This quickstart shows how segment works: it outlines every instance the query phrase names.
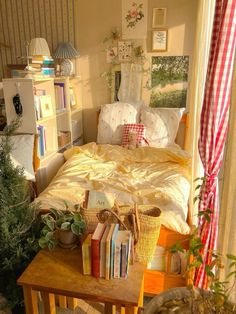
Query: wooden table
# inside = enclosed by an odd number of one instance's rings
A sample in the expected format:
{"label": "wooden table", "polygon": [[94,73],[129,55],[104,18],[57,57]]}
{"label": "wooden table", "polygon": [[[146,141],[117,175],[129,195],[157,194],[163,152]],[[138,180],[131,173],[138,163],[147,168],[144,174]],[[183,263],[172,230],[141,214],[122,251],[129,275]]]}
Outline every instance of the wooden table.
{"label": "wooden table", "polygon": [[143,278],[145,266],[141,264],[137,263],[130,265],[128,279],[117,279],[107,280],[82,274],[82,265],[81,252],[79,248],[72,250],[58,248],[52,251],[42,250],[38,253],[30,264],[23,273],[18,280],[18,284],[23,287],[26,314],[38,314],[38,291],[40,291],[44,307],[45,314],[56,314],[55,304],[57,299],[60,307],[67,308],[67,307],[74,308],[77,304],[78,299],[94,301],[105,303],[105,313],[124,313],[129,314],[137,313],[138,307],[143,305]]}

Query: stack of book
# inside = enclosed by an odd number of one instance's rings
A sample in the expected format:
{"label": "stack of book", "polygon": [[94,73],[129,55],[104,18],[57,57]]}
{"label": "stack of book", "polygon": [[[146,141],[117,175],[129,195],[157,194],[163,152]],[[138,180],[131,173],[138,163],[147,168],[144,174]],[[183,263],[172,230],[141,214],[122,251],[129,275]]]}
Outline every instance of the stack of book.
{"label": "stack of book", "polygon": [[98,223],[98,224],[93,234],[88,234],[82,245],[83,274],[88,275],[92,275],[97,278],[113,279],[114,278],[126,278],[128,274],[129,264],[132,246],[132,236],[131,231],[123,230],[119,230],[119,224],[108,224]]}
{"label": "stack of book", "polygon": [[31,60],[30,67],[34,68],[38,75],[50,77],[54,77],[55,76],[54,59],[50,56],[46,56],[40,55],[42,56],[35,56],[31,58]]}

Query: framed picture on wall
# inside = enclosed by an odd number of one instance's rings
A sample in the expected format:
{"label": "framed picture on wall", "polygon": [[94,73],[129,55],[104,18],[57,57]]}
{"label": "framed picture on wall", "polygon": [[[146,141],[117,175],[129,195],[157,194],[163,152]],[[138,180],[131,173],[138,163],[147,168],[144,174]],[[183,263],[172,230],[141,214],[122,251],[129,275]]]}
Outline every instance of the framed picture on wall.
{"label": "framed picture on wall", "polygon": [[161,52],[167,51],[168,34],[168,30],[166,29],[160,29],[158,30],[153,30],[152,33],[152,51]]}
{"label": "framed picture on wall", "polygon": [[166,15],[167,9],[165,8],[153,8],[153,12],[152,25],[153,28],[166,27]]}

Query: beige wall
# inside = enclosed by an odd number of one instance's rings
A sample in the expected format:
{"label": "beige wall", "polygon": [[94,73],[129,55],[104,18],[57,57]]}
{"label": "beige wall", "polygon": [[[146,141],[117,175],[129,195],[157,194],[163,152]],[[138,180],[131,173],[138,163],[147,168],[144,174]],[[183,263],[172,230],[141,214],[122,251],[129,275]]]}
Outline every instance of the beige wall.
{"label": "beige wall", "polygon": [[84,110],[83,115],[84,121],[84,136],[85,142],[95,141],[97,129],[96,114],[97,109],[103,104],[110,102],[110,91],[107,87],[104,78],[101,77],[101,73],[107,70],[108,68],[106,61],[103,43],[104,38],[110,34],[112,27],[121,27],[121,0],[78,0],[76,3],[77,16],[76,23],[77,40],[76,45],[78,48],[80,53],[80,57],[77,61],[77,72],[81,75],[83,82],[83,104]]}
{"label": "beige wall", "polygon": [[[91,0],[76,0],[76,45],[80,52],[81,56],[77,61],[77,69],[83,80],[84,132],[86,142],[92,141],[96,141],[96,111],[99,106],[110,101],[110,91],[107,87],[104,79],[100,77],[101,73],[107,70],[108,66],[105,61],[105,55],[102,42],[114,26],[121,27],[121,0],[93,0],[91,6]],[[191,66],[192,62],[197,6],[197,0],[148,0],[148,34],[146,42],[144,44],[147,54],[148,63],[146,64],[146,68],[151,68],[151,55],[186,55],[190,56],[190,71],[189,79],[191,79]],[[151,46],[152,16],[152,9],[155,7],[167,7],[168,51],[163,53],[151,53]],[[143,88],[142,97],[149,104],[150,91],[146,88]],[[145,86],[148,77],[144,75],[143,84]]]}

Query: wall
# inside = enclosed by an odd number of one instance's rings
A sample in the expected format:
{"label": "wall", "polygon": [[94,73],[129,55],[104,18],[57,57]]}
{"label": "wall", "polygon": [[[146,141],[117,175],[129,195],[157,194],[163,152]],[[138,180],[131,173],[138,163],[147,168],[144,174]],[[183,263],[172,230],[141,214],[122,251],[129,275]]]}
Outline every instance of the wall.
{"label": "wall", "polygon": [[[52,55],[58,43],[62,41],[70,41],[73,45],[75,42],[75,25],[74,20],[75,4],[75,0],[0,0],[0,26],[1,30],[0,35],[0,77],[4,76],[6,64],[17,64],[26,63],[26,59],[18,58],[26,55],[25,43],[31,39],[37,37],[41,37],[46,38]],[[10,46],[10,48],[5,48],[2,44],[6,44]]]}
{"label": "wall", "polygon": [[[99,75],[108,69],[108,65],[106,64],[102,41],[109,33],[114,26],[121,28],[121,0],[94,0],[92,7],[90,1],[78,0],[76,8],[76,43],[81,55],[77,62],[77,70],[81,75],[84,86],[83,92],[84,118],[84,128],[85,142],[96,141],[97,124],[96,119],[96,112],[100,105],[110,102],[110,91],[107,87],[104,79]],[[193,53],[194,38],[197,8],[197,0],[148,0],[148,34],[146,42],[144,44],[146,50],[148,62],[145,68],[150,68],[152,55],[186,55],[190,56],[190,73],[189,82],[191,78],[191,68]],[[167,7],[167,26],[169,34],[168,41],[168,51],[163,53],[151,53],[152,9],[155,7]],[[146,103],[149,103],[150,92],[147,88],[143,87],[142,96]],[[143,83],[144,87],[149,77],[144,76]]]}
{"label": "wall", "polygon": [[108,64],[106,64],[106,60],[103,43],[104,38],[109,35],[113,27],[121,27],[121,1],[115,0],[93,0],[91,6],[91,1],[78,0],[80,1],[76,1],[76,29],[77,33],[76,40],[76,44],[80,53],[80,57],[77,61],[77,72],[81,75],[83,82],[83,102],[84,110],[83,114],[84,122],[84,136],[85,142],[95,141],[96,139],[97,126],[96,113],[98,108],[103,104],[110,102],[110,91],[106,86],[105,79],[100,76],[104,71],[108,70]]}

